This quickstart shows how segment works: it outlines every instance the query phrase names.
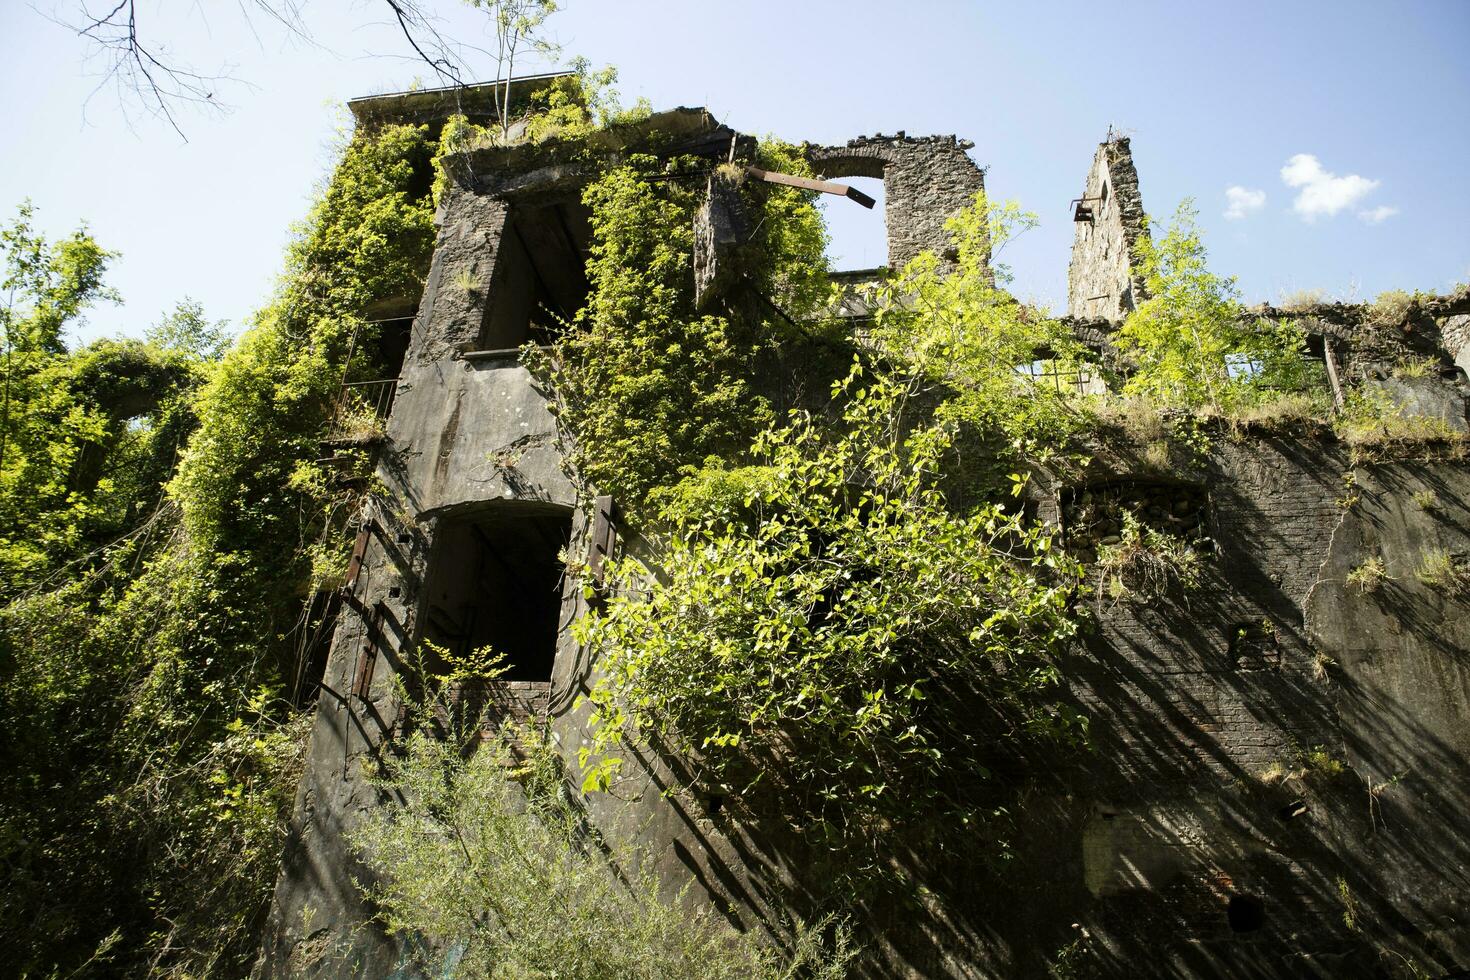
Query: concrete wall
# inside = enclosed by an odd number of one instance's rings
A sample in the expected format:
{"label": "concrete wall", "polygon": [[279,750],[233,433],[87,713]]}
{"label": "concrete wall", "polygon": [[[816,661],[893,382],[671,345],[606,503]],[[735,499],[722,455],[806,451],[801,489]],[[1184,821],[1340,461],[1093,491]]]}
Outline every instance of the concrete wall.
{"label": "concrete wall", "polygon": [[[380,802],[365,777],[402,718],[394,684],[422,631],[423,586],[437,530],[444,521],[497,506],[512,514],[575,507],[578,497],[561,469],[553,419],[515,355],[465,360],[461,352],[473,348],[492,290],[498,231],[508,210],[503,202],[455,184],[441,207],[439,239],[379,457],[378,474],[391,493],[366,516],[376,521],[363,570],[346,604],[333,640],[260,966],[263,976],[387,976],[400,966],[400,950],[376,926],[352,879],[368,880],[367,870],[354,857],[346,836],[367,810]],[[372,682],[366,698],[353,692],[361,657],[373,658]]]}
{"label": "concrete wall", "polygon": [[1137,175],[1133,165],[1129,139],[1114,136],[1098,147],[1082,191],[1083,204],[1091,209],[1092,220],[1074,222],[1074,241],[1068,279],[1068,315],[1080,319],[1120,320],[1145,297],[1143,283],[1131,272],[1137,260],[1135,245],[1140,235],[1147,235]]}

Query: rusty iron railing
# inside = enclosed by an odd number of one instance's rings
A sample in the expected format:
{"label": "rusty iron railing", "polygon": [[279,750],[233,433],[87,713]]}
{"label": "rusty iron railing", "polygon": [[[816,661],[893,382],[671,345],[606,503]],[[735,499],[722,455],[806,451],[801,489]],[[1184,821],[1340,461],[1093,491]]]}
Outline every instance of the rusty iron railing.
{"label": "rusty iron railing", "polygon": [[335,442],[372,442],[382,438],[385,432],[386,423],[392,408],[398,382],[397,378],[347,383],[340,390],[327,430],[327,440]]}

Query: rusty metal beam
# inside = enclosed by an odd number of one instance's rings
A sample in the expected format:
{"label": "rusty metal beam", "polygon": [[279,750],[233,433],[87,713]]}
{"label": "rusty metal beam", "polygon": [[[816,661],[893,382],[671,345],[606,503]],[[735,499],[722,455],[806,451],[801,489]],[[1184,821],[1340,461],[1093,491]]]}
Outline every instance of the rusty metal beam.
{"label": "rusty metal beam", "polygon": [[748,166],[745,171],[752,177],[771,183],[784,185],[812,191],[848,197],[867,209],[872,209],[876,203],[875,199],[852,187],[847,185],[763,170],[753,166]]}

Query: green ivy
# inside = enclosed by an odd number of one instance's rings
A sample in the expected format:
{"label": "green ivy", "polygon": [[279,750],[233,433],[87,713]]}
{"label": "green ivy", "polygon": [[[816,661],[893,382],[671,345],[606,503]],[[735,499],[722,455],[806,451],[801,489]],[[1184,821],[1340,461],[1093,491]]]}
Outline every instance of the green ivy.
{"label": "green ivy", "polygon": [[290,248],[277,296],[222,359],[217,335],[194,307],[186,307],[142,341],[101,342],[71,354],[59,343],[60,327],[103,291],[101,273],[110,254],[77,237],[60,253],[45,251],[18,230],[14,252],[31,265],[52,255],[32,312],[5,324],[14,377],[27,393],[3,467],[4,512],[45,532],[7,539],[0,560],[26,586],[0,612],[0,720],[10,733],[0,768],[0,932],[22,974],[243,975],[249,970],[275,878],[306,732],[283,697],[294,662],[303,596],[310,593],[311,543],[341,538],[334,515],[349,503],[317,462],[325,423],[342,379],[382,377],[365,313],[376,305],[417,300],[433,245],[430,141],[425,127],[388,126],[355,136]]}
{"label": "green ivy", "polygon": [[[681,470],[711,455],[736,456],[774,416],[771,399],[759,384],[758,365],[811,339],[799,322],[816,315],[827,295],[824,229],[810,195],[787,188],[747,187],[744,199],[753,216],[759,260],[748,274],[750,288],[762,298],[717,312],[696,312],[693,286],[694,214],[702,199],[708,170],[705,161],[635,154],[591,183],[582,197],[590,209],[593,238],[587,275],[592,287],[587,303],[547,353],[528,347],[525,361],[552,396],[552,407],[569,445],[571,467],[581,482],[618,497],[631,513],[640,513],[650,492],[673,483]],[[762,158],[794,167],[796,158],[790,149],[768,144]]]}
{"label": "green ivy", "polygon": [[1028,459],[1065,449],[1070,426],[1047,433],[1045,415],[1064,411],[1016,371],[1044,343],[1070,357],[1056,324],[1029,316],[996,288],[981,256],[1011,225],[1010,212],[992,213],[981,200],[953,223],[960,268],[946,277],[934,256],[923,257],[871,296],[879,311],[863,352],[823,413],[800,412],[757,433],[743,467],[715,458],[657,495],[668,534],[644,561],[630,558],[615,564],[613,598],[573,627],[596,656],[600,675],[590,695],[595,739],[581,753],[586,791],[616,788],[626,739],[649,741],[681,759],[699,788],[736,799],[768,800],[807,838],[845,856],[847,873],[875,872],[883,862],[876,842],[979,829],[991,766],[1021,750],[1081,738],[1086,725],[1061,696],[1058,656],[1077,633],[1081,567],[1057,550],[1049,527],[1025,517],[1012,503],[1027,477],[1016,472],[987,490],[981,503],[957,506],[940,477],[955,463],[960,438],[973,430]]}

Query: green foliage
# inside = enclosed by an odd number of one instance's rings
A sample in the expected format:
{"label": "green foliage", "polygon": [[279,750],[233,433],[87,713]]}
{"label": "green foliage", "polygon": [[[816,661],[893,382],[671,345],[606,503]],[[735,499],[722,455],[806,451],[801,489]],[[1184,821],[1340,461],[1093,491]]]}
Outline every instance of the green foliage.
{"label": "green foliage", "polygon": [[1404,379],[1415,379],[1427,377],[1438,372],[1442,362],[1437,356],[1406,356],[1397,361],[1393,366],[1392,373],[1395,378]]}
{"label": "green foliage", "polygon": [[536,143],[552,139],[570,140],[585,137],[598,130],[644,120],[652,114],[652,108],[646,99],[640,99],[630,108],[624,109],[615,88],[618,72],[611,65],[595,70],[585,58],[576,58],[570,64],[573,76],[560,78],[533,96],[531,110],[526,117],[526,139]]}
{"label": "green foliage", "polygon": [[1140,273],[1150,295],[1127,318],[1117,337],[1118,348],[1132,359],[1134,369],[1123,388],[1124,395],[1141,394],[1173,407],[1228,415],[1286,392],[1298,392],[1322,385],[1317,368],[1303,356],[1306,341],[1300,327],[1291,321],[1247,323],[1233,278],[1221,278],[1208,270],[1204,245],[1194,223],[1198,211],[1186,200],[1161,239],[1139,238]]}
{"label": "green foliage", "polygon": [[95,302],[119,299],[103,282],[107,266],[118,254],[104,249],[82,228],[58,243],[50,243],[33,228],[34,208],[29,202],[20,205],[16,219],[0,233],[0,247],[4,253],[5,278],[0,284],[6,295],[4,308],[0,308],[0,341],[4,344],[8,376],[12,358],[31,353],[65,353],[63,330]]}
{"label": "green foliage", "polygon": [[1342,919],[1344,926],[1351,931],[1357,931],[1359,927],[1359,911],[1358,904],[1349,884],[1343,876],[1337,876],[1337,889],[1343,906]]}
{"label": "green foliage", "polygon": [[1138,594],[1158,596],[1175,586],[1187,590],[1198,588],[1201,574],[1201,559],[1195,547],[1189,542],[1173,534],[1142,524],[1135,513],[1124,509],[1118,543],[1101,545],[1096,564],[1101,583],[1099,589],[1116,598]]}
{"label": "green foliage", "polygon": [[[773,416],[772,406],[756,386],[759,359],[799,345],[802,332],[763,305],[721,315],[695,312],[692,281],[693,219],[703,181],[691,162],[636,154],[588,185],[582,200],[590,207],[593,238],[587,273],[592,288],[587,303],[547,354],[527,347],[524,360],[552,395],[552,408],[568,441],[572,467],[582,482],[618,497],[631,513],[639,513],[652,489],[670,484],[681,469],[712,455],[737,455]],[[760,261],[749,277],[758,291],[798,317],[825,296],[825,238],[810,196],[787,188],[747,189],[760,231]]]}
{"label": "green foliage", "polygon": [[687,908],[681,895],[671,902],[659,895],[659,880],[647,855],[612,851],[590,831],[563,780],[559,756],[541,733],[522,727],[503,728],[491,740],[482,742],[478,718],[460,729],[413,732],[376,782],[389,802],[372,811],[352,837],[363,858],[380,876],[370,892],[391,932],[412,938],[418,967],[433,975],[447,968],[461,978],[558,977],[571,978],[745,978],[839,980],[852,954],[847,929],[828,920],[798,930],[791,956],[779,956],[751,935],[734,933],[710,908]]}
{"label": "green foliage", "polygon": [[[1049,527],[1029,520],[1015,506],[1036,461],[1069,459],[1069,438],[1086,425],[1083,401],[1066,392],[1038,386],[1015,368],[1032,363],[1041,348],[1062,363],[1081,362],[1075,346],[1056,322],[1022,308],[997,288],[985,260],[1025,219],[1013,206],[994,211],[982,199],[952,222],[959,271],[945,277],[935,256],[923,256],[869,296],[876,315],[861,352],[824,411],[798,411],[756,433],[750,453],[714,455],[650,495],[668,532],[646,557],[614,563],[612,598],[573,629],[598,659],[600,677],[591,693],[594,739],[581,753],[584,791],[617,789],[627,740],[647,741],[678,757],[694,786],[759,810],[769,800],[796,831],[833,857],[836,879],[857,883],[885,874],[895,838],[921,851],[965,843],[966,853],[994,856],[1004,851],[1002,817],[987,772],[1000,760],[1081,740],[1086,724],[1061,697],[1057,657],[1080,626],[1072,603],[1081,586],[1081,567],[1054,548]],[[963,493],[943,481],[966,448],[979,443],[992,461]]]}
{"label": "green foliage", "polygon": [[[1036,218],[1013,203],[992,206],[981,193],[972,205],[947,222],[956,250],[956,270],[948,274],[933,253],[922,254],[893,280],[876,286],[868,297],[875,308],[871,340],[881,358],[900,358],[912,364],[924,390],[914,405],[896,404],[900,416],[937,404],[933,420],[942,427],[984,442],[981,453],[973,454],[965,478],[991,492],[1009,488],[1010,474],[1021,466],[1056,462],[1075,436],[1094,423],[1090,406],[1074,382],[1081,372],[1098,372],[1070,331],[1042,311],[1021,305],[1003,289],[1008,280],[1005,268],[993,262],[1011,240],[1036,224]],[[1034,362],[1065,380],[1054,386],[1033,378],[1029,371]]]}
{"label": "green foliage", "polygon": [[1306,749],[1294,747],[1289,759],[1274,762],[1258,776],[1262,783],[1271,786],[1292,782],[1305,782],[1331,783],[1350,771],[1348,765],[1334,756],[1326,747],[1319,745]]}
{"label": "green foliage", "polygon": [[934,483],[949,442],[941,428],[924,428],[905,439],[896,428],[904,381],[883,375],[867,381],[858,369],[835,391],[844,423],[832,433],[805,414],[761,435],[754,448],[763,469],[734,475],[752,494],[732,510],[731,474],[713,466],[689,479],[714,489],[705,496],[686,487],[667,514],[679,528],[658,556],[658,577],[634,560],[616,567],[619,596],[575,628],[598,655],[602,678],[593,691],[595,741],[584,757],[587,789],[606,787],[617,774],[616,745],[633,732],[678,752],[698,770],[700,782],[745,793],[764,781],[798,828],[839,848],[858,849],[879,827],[921,821],[941,811],[967,823],[966,788],[984,777],[994,739],[1023,741],[1076,734],[1080,721],[1056,701],[1057,653],[1077,628],[1069,607],[1080,570],[1054,548],[1047,531],[991,504],[956,515]]}
{"label": "green foliage", "polygon": [[544,36],[543,30],[546,20],[560,9],[557,0],[465,0],[467,5],[483,12],[490,22],[489,34],[495,38],[496,79],[500,90],[498,113],[502,139],[508,139],[512,123],[511,89],[518,58],[533,53],[550,62],[560,54],[560,46]]}
{"label": "green foliage", "polygon": [[1355,461],[1371,461],[1408,455],[1421,456],[1436,452],[1454,458],[1463,458],[1470,443],[1465,434],[1453,428],[1442,418],[1409,413],[1379,386],[1365,385],[1347,392],[1344,408],[1334,421],[1334,431],[1352,449]]}
{"label": "green foliage", "polygon": [[[362,310],[386,300],[413,299],[421,292],[434,237],[427,181],[432,150],[424,127],[388,126],[350,143],[329,186],[290,248],[279,294],[221,363],[199,398],[200,432],[190,443],[173,489],[195,548],[211,553],[253,549],[280,573],[275,555],[289,561],[320,516],[310,500],[288,491],[290,483],[308,484],[295,470],[317,458],[317,441],[343,376],[343,362],[355,334],[357,350],[369,350],[374,326],[362,323]],[[383,367],[361,358],[349,366],[348,381],[381,377]]]}
{"label": "green foliage", "polygon": [[1345,580],[1346,585],[1362,594],[1369,594],[1377,591],[1388,577],[1383,559],[1378,556],[1370,556],[1351,570]]}
{"label": "green foliage", "polygon": [[17,244],[19,286],[5,316],[14,393],[29,385],[7,419],[2,505],[9,524],[0,559],[14,584],[0,613],[0,721],[11,734],[0,758],[0,932],[20,973],[68,975],[83,965],[121,975],[238,976],[248,972],[278,865],[305,732],[282,697],[316,543],[336,539],[335,509],[344,502],[317,466],[319,437],[341,380],[381,377],[364,311],[383,301],[413,301],[421,290],[433,238],[429,142],[422,128],[390,126],[354,139],[289,253],[277,297],[233,348],[220,357],[222,335],[187,303],[140,341],[101,341],[68,355],[60,343],[61,327],[104,291],[100,276],[108,253],[76,237],[66,250],[49,250],[23,229],[5,238]]}
{"label": "green foliage", "polygon": [[449,156],[484,148],[519,143],[541,144],[556,141],[578,156],[591,157],[587,147],[578,148],[576,144],[601,131],[647,119],[652,113],[651,105],[643,98],[625,110],[616,91],[617,70],[609,65],[594,70],[586,59],[576,58],[570,64],[572,74],[554,79],[533,93],[523,111],[513,118],[514,127],[474,124],[463,114],[450,116],[443,125],[433,163],[435,170],[434,196],[437,203],[447,188],[450,178],[446,168]]}
{"label": "green foliage", "polygon": [[1470,560],[1463,556],[1458,556],[1441,549],[1434,549],[1425,554],[1415,575],[1420,582],[1449,596],[1461,595],[1470,593]]}
{"label": "green foliage", "polygon": [[1368,307],[1368,313],[1374,321],[1387,324],[1398,324],[1404,320],[1413,304],[1418,298],[1418,293],[1411,294],[1403,290],[1387,290],[1378,295]]}

